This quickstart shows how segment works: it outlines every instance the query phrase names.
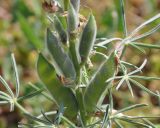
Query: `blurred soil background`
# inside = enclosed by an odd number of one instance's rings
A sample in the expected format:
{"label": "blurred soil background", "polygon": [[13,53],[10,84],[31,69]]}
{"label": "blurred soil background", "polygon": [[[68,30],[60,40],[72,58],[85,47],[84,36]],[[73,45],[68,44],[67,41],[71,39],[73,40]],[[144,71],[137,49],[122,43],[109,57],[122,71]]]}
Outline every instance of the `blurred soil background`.
{"label": "blurred soil background", "polygon": [[[0,75],[3,75],[14,89],[13,83],[9,80],[12,80],[13,74],[11,66],[10,57],[11,52],[14,52],[20,73],[21,85],[21,93],[24,94],[31,91],[30,85],[29,87],[27,82],[32,82],[34,83],[38,81],[36,71],[37,49],[43,47],[45,41],[46,29],[48,25],[46,15],[41,6],[41,2],[44,0],[0,0]],[[96,18],[98,27],[98,33],[97,37],[104,37],[108,38],[119,37],[123,37],[122,27],[119,23],[119,4],[118,0],[81,0],[81,12],[86,16],[88,15],[91,8]],[[160,116],[160,107],[158,103],[158,99],[149,95],[134,87],[135,96],[133,99],[127,89],[124,85],[123,88],[118,92],[114,92],[114,105],[116,109],[119,109],[126,106],[137,103],[146,103],[150,105],[150,106],[136,111],[132,111],[126,114],[135,115],[155,115]],[[128,32],[130,32],[143,22],[158,13],[160,13],[160,0],[126,0],[125,5],[125,9],[127,22]],[[127,51],[127,56],[124,57],[124,60],[139,65],[143,62],[144,58],[148,58],[148,62],[145,68],[143,73],[148,76],[160,76],[160,50],[151,50],[145,49],[146,53],[144,54],[129,47]],[[22,116],[18,110],[14,112],[10,113],[8,106],[0,107],[0,128],[16,128],[18,123],[22,118]],[[34,113],[38,113],[41,107],[50,108],[50,105],[46,103],[45,99],[42,97],[36,97],[31,100],[27,100],[24,105],[27,109]],[[148,38],[141,39],[141,42],[146,43],[153,44],[160,44],[160,30]],[[160,82],[154,81],[151,82],[147,81],[148,82],[141,81],[144,85],[153,91],[160,90]],[[154,23],[144,29],[141,33],[142,33],[150,29]],[[160,119],[152,121],[158,125],[160,123]],[[0,90],[4,89],[0,84]],[[31,108],[36,108],[34,110]],[[45,106],[42,105],[45,103]]]}

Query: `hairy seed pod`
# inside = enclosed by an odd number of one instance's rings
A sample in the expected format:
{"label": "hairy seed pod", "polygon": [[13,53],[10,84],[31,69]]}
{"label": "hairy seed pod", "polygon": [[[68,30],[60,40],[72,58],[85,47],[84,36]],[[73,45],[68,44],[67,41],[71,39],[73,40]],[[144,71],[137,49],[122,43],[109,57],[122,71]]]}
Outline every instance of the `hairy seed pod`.
{"label": "hairy seed pod", "polygon": [[78,25],[78,15],[73,7],[73,6],[70,2],[68,12],[68,18],[67,16],[68,22],[68,30],[69,34],[73,32],[77,29]]}
{"label": "hairy seed pod", "polygon": [[42,54],[40,54],[38,60],[37,64],[37,68],[38,74],[40,79],[47,88],[49,92],[50,92],[58,106],[62,105],[63,104],[65,108],[66,106],[65,112],[64,114],[70,119],[76,118],[78,110],[78,104],[75,96],[70,88],[64,87],[60,81],[58,80],[54,67],[44,58]]}
{"label": "hairy seed pod", "polygon": [[48,29],[47,32],[47,45],[48,49],[51,54],[54,61],[54,66],[57,67],[57,68],[60,72],[63,77],[68,81],[71,81],[69,82],[68,83],[68,87],[69,85],[71,86],[74,82],[76,78],[76,72],[73,64],[72,61],[69,56],[64,50],[61,45],[56,36]]}
{"label": "hairy seed pod", "polygon": [[95,19],[93,15],[90,15],[89,19],[83,31],[80,42],[79,51],[81,58],[82,65],[83,63],[84,65],[87,60],[90,53],[92,49],[96,38],[97,28]]}
{"label": "hairy seed pod", "polygon": [[111,84],[111,82],[106,83],[106,80],[114,76],[115,74],[116,68],[115,59],[115,55],[116,57],[115,53],[112,53],[108,59],[108,60],[105,61],[99,68],[94,76],[91,80],[89,84],[86,89],[84,96],[84,101],[85,107],[87,112],[94,112],[98,103],[101,100],[99,99],[104,99],[104,95],[110,86]]}
{"label": "hairy seed pod", "polygon": [[62,23],[60,21],[57,16],[54,16],[54,24],[55,28],[58,33],[61,40],[63,44],[67,45],[67,34],[63,27]]}
{"label": "hairy seed pod", "polygon": [[80,4],[80,0],[70,0],[74,8],[77,13],[79,12]]}

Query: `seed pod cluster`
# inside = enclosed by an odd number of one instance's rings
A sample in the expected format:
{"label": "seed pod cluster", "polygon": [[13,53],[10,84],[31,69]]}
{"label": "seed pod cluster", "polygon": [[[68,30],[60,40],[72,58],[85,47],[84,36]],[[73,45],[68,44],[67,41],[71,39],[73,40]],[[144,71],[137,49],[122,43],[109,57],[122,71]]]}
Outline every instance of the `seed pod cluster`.
{"label": "seed pod cluster", "polygon": [[[100,100],[104,98],[103,95],[110,86],[111,83],[106,83],[105,81],[110,78],[114,76],[116,69],[115,56],[116,56],[114,52],[110,55],[108,59],[104,61],[97,71],[93,76],[92,79],[87,79],[85,87],[83,89],[78,86],[82,84],[82,81],[86,78],[82,75],[82,71],[85,67],[89,58],[95,42],[97,32],[97,28],[95,18],[91,13],[87,20],[85,18],[85,24],[81,31],[78,31],[78,25],[82,18],[79,17],[79,10],[80,0],[68,0],[63,2],[65,4],[67,11],[65,16],[67,16],[65,23],[68,25],[64,28],[60,19],[56,15],[50,20],[54,26],[53,32],[49,29],[47,29],[47,51],[50,56],[51,63],[49,63],[47,59],[40,54],[39,56],[38,63],[37,67],[40,79],[46,86],[51,93],[55,100],[58,105],[63,104],[66,108],[65,113],[69,118],[76,117],[79,110],[83,124],[87,125],[86,124],[88,116],[87,118],[86,114],[90,113],[94,113],[97,105]],[[65,44],[69,41],[69,45]],[[64,45],[66,46],[64,50]]]}

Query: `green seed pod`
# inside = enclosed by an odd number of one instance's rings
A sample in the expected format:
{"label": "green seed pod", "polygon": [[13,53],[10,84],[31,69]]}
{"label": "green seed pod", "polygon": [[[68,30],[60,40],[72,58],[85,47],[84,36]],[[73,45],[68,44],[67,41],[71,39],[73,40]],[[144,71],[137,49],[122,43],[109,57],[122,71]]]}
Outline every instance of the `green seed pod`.
{"label": "green seed pod", "polygon": [[62,42],[62,43],[66,45],[67,43],[67,34],[63,27],[63,26],[57,16],[55,14],[54,19],[54,24],[56,31],[57,31]]}
{"label": "green seed pod", "polygon": [[111,84],[111,82],[106,83],[106,80],[114,76],[116,70],[115,57],[116,56],[115,53],[112,53],[108,59],[108,60],[105,61],[99,68],[94,76],[91,80],[89,84],[86,89],[84,96],[84,101],[85,107],[87,112],[94,112],[98,103],[101,100],[99,99],[104,99],[104,95],[102,94],[106,93]]}
{"label": "green seed pod", "polygon": [[76,72],[73,64],[72,61],[67,53],[65,53],[65,52],[57,38],[48,28],[47,33],[47,45],[48,49],[51,54],[54,61],[54,67],[60,72],[60,76],[61,74],[67,82],[65,82],[65,86],[66,85],[70,86],[69,85],[73,86],[74,84],[75,79],[76,81]]}
{"label": "green seed pod", "polygon": [[69,34],[75,31],[78,26],[78,15],[75,10],[72,4],[70,2],[68,12],[68,30]]}
{"label": "green seed pod", "polygon": [[74,8],[77,13],[79,12],[80,4],[80,0],[70,0]]}
{"label": "green seed pod", "polygon": [[81,58],[82,65],[83,63],[84,65],[87,60],[91,50],[92,49],[96,38],[97,28],[95,19],[93,15],[90,15],[89,19],[83,31],[80,42],[79,51]]}
{"label": "green seed pod", "polygon": [[72,119],[76,117],[77,116],[78,108],[78,104],[76,100],[76,98],[71,89],[63,86],[59,80],[57,78],[55,70],[53,66],[40,54],[38,60],[37,64],[37,68],[38,74],[40,79],[47,88],[55,100],[58,106],[61,106],[59,105],[63,104],[65,108],[66,107],[64,115],[65,114],[68,118]]}

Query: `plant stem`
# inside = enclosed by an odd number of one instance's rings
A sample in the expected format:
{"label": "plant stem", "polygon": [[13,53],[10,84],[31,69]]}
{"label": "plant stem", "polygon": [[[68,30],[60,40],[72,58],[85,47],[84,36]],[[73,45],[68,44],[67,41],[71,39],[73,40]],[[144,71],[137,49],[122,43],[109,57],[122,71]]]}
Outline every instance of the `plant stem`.
{"label": "plant stem", "polygon": [[28,114],[29,112],[22,106],[16,101],[14,102],[16,107],[18,108],[24,113]]}
{"label": "plant stem", "polygon": [[61,116],[62,120],[69,124],[71,127],[76,128],[78,128],[73,124],[75,123],[73,123],[65,117],[63,116]]}

